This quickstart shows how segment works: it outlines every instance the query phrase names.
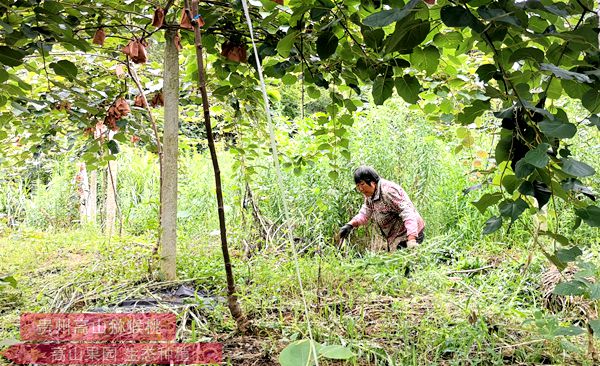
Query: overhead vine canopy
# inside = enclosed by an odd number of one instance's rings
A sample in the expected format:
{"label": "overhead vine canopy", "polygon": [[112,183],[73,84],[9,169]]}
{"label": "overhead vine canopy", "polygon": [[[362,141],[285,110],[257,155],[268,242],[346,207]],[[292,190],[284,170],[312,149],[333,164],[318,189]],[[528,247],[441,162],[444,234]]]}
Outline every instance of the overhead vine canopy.
{"label": "overhead vine canopy", "polygon": [[[558,1],[532,0],[518,2],[481,0],[465,2],[438,1],[296,0],[281,2],[252,0],[250,10],[256,29],[259,54],[266,75],[286,85],[302,81],[309,96],[327,93],[332,101],[327,114],[317,116],[314,134],[323,138],[322,150],[329,154],[349,157],[347,129],[353,122],[353,112],[371,96],[374,104],[382,104],[396,92],[405,102],[420,106],[430,119],[467,126],[475,122],[485,123],[497,131],[495,183],[501,187],[501,192],[484,195],[476,205],[483,213],[490,205],[499,204],[499,215],[488,220],[485,232],[494,232],[505,222],[513,222],[528,208],[545,206],[553,195],[572,202],[580,219],[593,226],[600,226],[600,209],[587,198],[576,198],[586,188],[580,179],[596,174],[591,166],[578,160],[569,150],[569,139],[590,126],[600,128],[600,55],[598,41],[598,14],[593,0]],[[157,61],[144,53],[146,46],[162,42],[162,28],[182,22],[181,41],[184,46],[193,42],[181,2],[111,1],[18,1],[6,1],[0,8],[0,83],[0,139],[31,147],[20,153],[25,160],[35,154],[50,154],[56,147],[55,135],[64,135],[75,141],[89,128],[106,120],[107,111],[123,96],[133,106],[136,95],[119,74],[119,65],[125,65],[127,55],[133,62],[150,62],[146,73],[159,79]],[[248,48],[250,41],[240,2],[206,1],[200,9],[204,49],[211,55],[209,67],[211,95],[235,106],[246,105],[248,111],[261,105],[254,56]],[[126,125],[149,142],[152,135],[144,132],[144,122],[131,116],[114,120],[123,140]],[[576,121],[564,111],[564,96],[580,104],[589,114]],[[147,75],[146,86],[158,105],[160,85]],[[86,143],[81,152],[91,159],[98,144]],[[186,63],[186,74],[193,79],[195,64]],[[11,156],[11,144],[2,144],[3,155]],[[141,115],[142,109],[135,109],[133,115]],[[191,61],[191,53],[182,52]]]}

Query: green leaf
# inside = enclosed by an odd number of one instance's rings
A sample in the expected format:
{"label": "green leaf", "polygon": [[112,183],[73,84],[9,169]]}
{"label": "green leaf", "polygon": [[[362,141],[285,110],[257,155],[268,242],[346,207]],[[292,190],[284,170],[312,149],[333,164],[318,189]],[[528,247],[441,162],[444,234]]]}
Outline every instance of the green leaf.
{"label": "green leaf", "polygon": [[582,105],[588,110],[592,113],[598,113],[600,110],[600,91],[596,88],[592,88],[584,93],[582,97]]}
{"label": "green leaf", "polygon": [[550,159],[547,152],[550,147],[550,145],[546,143],[540,143],[535,149],[528,151],[523,159],[526,163],[530,164],[538,168],[544,168],[548,164]]}
{"label": "green leaf", "polygon": [[500,217],[493,216],[485,222],[483,230],[483,234],[486,235],[490,234],[498,230],[502,225],[502,218]]}
{"label": "green leaf", "polygon": [[394,33],[393,33],[385,40],[386,52],[389,53],[396,51],[404,51],[411,50],[422,43],[428,36],[430,29],[430,22],[418,19],[408,22],[397,22]]}
{"label": "green leaf", "polygon": [[564,282],[557,284],[555,288],[552,292],[557,295],[566,296],[579,296],[585,294],[588,287],[583,283],[579,281],[570,281],[568,282]]}
{"label": "green leaf", "polygon": [[421,3],[421,0],[412,0],[401,9],[395,8],[381,11],[377,13],[372,14],[368,16],[363,20],[363,24],[367,26],[374,27],[384,27],[390,24],[401,20],[411,13],[415,6]]}
{"label": "green leaf", "polygon": [[298,79],[295,75],[289,74],[287,74],[281,78],[282,82],[285,85],[292,85],[296,83]]}
{"label": "green leaf", "polygon": [[546,63],[540,63],[540,70],[545,71],[549,71],[553,73],[557,77],[561,79],[568,80],[575,80],[580,83],[592,83],[592,81],[587,75],[580,73],[569,71],[561,68],[555,65]]}
{"label": "green leaf", "polygon": [[589,285],[589,298],[592,300],[596,300],[600,299],[600,283],[594,283]]}
{"label": "green leaf", "polygon": [[333,359],[346,360],[351,358],[355,356],[351,350],[346,347],[339,345],[330,345],[328,346],[324,346],[320,349],[319,354],[324,357],[329,359]]}
{"label": "green leaf", "polygon": [[513,194],[513,193],[518,186],[521,181],[522,180],[518,179],[515,175],[507,175],[502,178],[502,186],[504,186],[509,194]]}
{"label": "green leaf", "polygon": [[111,153],[114,155],[118,154],[120,150],[118,144],[115,140],[109,140],[107,144],[108,147]]}
{"label": "green leaf", "polygon": [[499,206],[499,211],[502,216],[511,218],[512,221],[515,221],[529,206],[523,199],[519,198],[516,201],[508,200],[503,201]]}
{"label": "green leaf", "polygon": [[319,89],[311,85],[306,90],[309,97],[313,99],[317,99],[320,97],[320,93]]}
{"label": "green leaf", "polygon": [[25,55],[22,51],[11,48],[7,46],[0,46],[0,63],[4,64],[4,65],[13,67],[18,66],[24,62],[22,60]]}
{"label": "green leaf", "polygon": [[552,335],[553,336],[575,336],[584,333],[584,329],[580,327],[576,326],[571,326],[567,327],[559,327],[553,330]]}
{"label": "green leaf", "polygon": [[444,33],[438,33],[434,36],[433,41],[436,46],[443,48],[448,48],[455,49],[462,43],[464,39],[462,33],[455,31]]}
{"label": "green leaf", "polygon": [[337,171],[333,170],[328,173],[328,177],[332,180],[337,180],[339,176],[339,173]]}
{"label": "green leaf", "polygon": [[17,282],[14,278],[13,276],[0,276],[0,285],[4,285],[6,284],[11,286],[14,288],[18,287],[17,286]]}
{"label": "green leaf", "polygon": [[336,35],[330,30],[323,32],[318,36],[316,46],[318,56],[322,60],[326,59],[335,53],[339,41]]}
{"label": "green leaf", "polygon": [[290,52],[292,47],[293,47],[295,40],[298,35],[299,31],[292,31],[289,33],[278,42],[276,47],[277,51],[281,56],[285,57],[289,57]]}
{"label": "green leaf", "polygon": [[592,115],[588,117],[589,124],[587,125],[597,127],[598,130],[600,130],[600,116],[598,115]]}
{"label": "green leaf", "polygon": [[8,72],[3,68],[0,68],[0,83],[3,83],[8,80],[9,76]]}
{"label": "green leaf", "polygon": [[[279,361],[282,366],[309,366],[315,364],[315,356],[312,352],[311,341],[304,339],[290,344],[282,350],[279,356]],[[315,343],[315,347],[318,353],[320,347],[319,343]]]}
{"label": "green leaf", "polygon": [[487,193],[480,197],[481,198],[477,201],[471,203],[478,209],[478,211],[482,214],[484,214],[487,208],[499,202],[503,197],[502,193],[496,192],[498,193]]}
{"label": "green leaf", "polygon": [[402,77],[398,77],[394,80],[397,93],[407,102],[413,104],[417,103],[419,100],[419,94],[421,90],[421,86],[417,78],[413,76],[409,75],[405,75]]}
{"label": "green leaf", "polygon": [[494,75],[494,74],[498,72],[496,65],[490,64],[486,64],[479,66],[476,72],[478,76],[481,81],[486,82],[492,79]]}
{"label": "green leaf", "polygon": [[535,171],[535,167],[528,163],[523,160],[525,159],[521,159],[516,163],[515,168],[515,174],[517,178],[525,178],[527,177]]}
{"label": "green leaf", "polygon": [[591,88],[585,84],[572,80],[561,80],[561,84],[564,90],[568,96],[574,99],[582,99],[583,95]]}
{"label": "green leaf", "polygon": [[412,65],[417,68],[424,71],[429,75],[433,74],[437,69],[439,62],[440,57],[440,53],[436,47],[431,45],[422,49],[418,48],[414,49],[410,57]]}
{"label": "green leaf", "polygon": [[537,48],[531,47],[525,47],[517,50],[512,53],[508,60],[511,64],[524,59],[531,59],[539,63],[542,63],[544,59],[544,52]]}
{"label": "green leaf", "polygon": [[381,29],[377,29],[373,30],[365,28],[362,33],[363,35],[364,43],[369,47],[377,51],[382,47],[384,36],[385,38],[385,32]]}
{"label": "green leaf", "polygon": [[469,11],[461,6],[454,6],[444,5],[441,10],[441,18],[444,24],[449,27],[458,27],[462,28],[466,27],[470,27],[477,32],[480,33],[485,29],[485,26]]}
{"label": "green leaf", "polygon": [[591,205],[587,207],[582,209],[576,209],[575,212],[577,216],[578,216],[590,226],[593,227],[600,227],[600,208],[597,206]]}
{"label": "green leaf", "polygon": [[490,107],[490,101],[474,100],[472,105],[467,107],[463,109],[463,112],[458,115],[457,119],[461,124],[466,125],[473,123],[477,117],[481,116],[484,112],[488,111]]}
{"label": "green leaf", "polygon": [[600,338],[600,319],[596,319],[594,320],[590,320],[589,323],[588,323],[595,337]]}
{"label": "green leaf", "polygon": [[55,63],[50,63],[50,67],[54,70],[56,74],[67,78],[68,80],[73,81],[77,75],[78,71],[77,66],[73,63],[67,60],[61,60]]}
{"label": "green leaf", "polygon": [[393,90],[394,82],[391,78],[386,78],[380,75],[375,80],[372,87],[372,93],[374,101],[376,105],[382,105],[384,101],[390,98],[392,94]]}
{"label": "green leaf", "polygon": [[583,177],[590,176],[595,174],[595,169],[585,163],[577,161],[573,159],[569,158],[563,158],[562,161],[562,168],[563,172],[576,177]]}
{"label": "green leaf", "polygon": [[556,256],[561,262],[566,263],[570,262],[575,261],[577,257],[583,254],[583,253],[579,247],[575,246],[574,246],[570,248],[564,248],[560,249],[556,252]]}
{"label": "green leaf", "polygon": [[548,120],[546,119],[539,123],[540,129],[546,136],[560,138],[558,139],[572,138],[576,133],[577,129],[575,125],[571,123],[558,120]]}
{"label": "green leaf", "polygon": [[[556,233],[545,231],[541,231],[540,234],[543,235],[548,236],[554,239],[561,244],[567,246],[570,244],[569,241],[569,239],[562,235]],[[574,248],[569,249],[570,250]],[[555,257],[558,258],[558,257],[559,256]]]}

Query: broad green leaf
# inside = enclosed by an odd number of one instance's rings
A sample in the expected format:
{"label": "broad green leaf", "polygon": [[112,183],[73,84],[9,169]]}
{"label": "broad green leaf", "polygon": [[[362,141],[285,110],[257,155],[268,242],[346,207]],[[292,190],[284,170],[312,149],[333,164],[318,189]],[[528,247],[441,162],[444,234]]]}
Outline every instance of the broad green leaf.
{"label": "broad green leaf", "polygon": [[562,139],[568,138],[572,138],[575,134],[577,130],[576,126],[571,123],[558,120],[550,120],[546,119],[539,123],[540,130],[547,136],[554,137]]}
{"label": "broad green leaf", "polygon": [[583,95],[591,88],[587,85],[573,80],[564,80],[560,80],[560,81],[565,92],[568,96],[574,99],[582,99]]}
{"label": "broad green leaf", "polygon": [[14,278],[13,276],[0,276],[0,285],[2,285],[6,284],[11,286],[14,288],[18,287],[17,286],[17,282]]}
{"label": "broad green leaf", "polygon": [[546,184],[536,180],[532,181],[534,182],[524,181],[519,188],[519,192],[525,195],[533,196],[537,200],[539,209],[543,208],[548,202],[552,195],[552,193]]}
{"label": "broad green leaf", "polygon": [[573,176],[578,177],[583,177],[590,176],[595,174],[595,169],[587,164],[570,158],[563,158],[562,161],[562,170],[566,173]]}
{"label": "broad green leaf", "polygon": [[503,177],[501,182],[502,184],[506,189],[509,194],[512,194],[519,185],[519,183],[522,181],[519,179],[514,175],[507,175]]}
{"label": "broad green leaf", "polygon": [[363,24],[367,26],[374,27],[384,27],[390,24],[401,20],[411,13],[415,6],[421,3],[421,0],[412,0],[401,9],[395,8],[388,10],[384,10],[377,13],[372,14],[368,16],[363,20]]}
{"label": "broad green leaf", "polygon": [[549,71],[553,73],[556,77],[567,80],[574,80],[581,83],[592,83],[592,80],[587,75],[580,73],[569,71],[561,68],[555,65],[546,63],[540,63],[540,70],[545,71]]}
{"label": "broad green leaf", "polygon": [[597,115],[592,115],[588,117],[589,125],[590,126],[594,126],[598,128],[599,131],[600,129],[600,116],[596,114]]}
{"label": "broad green leaf", "polygon": [[[551,232],[545,231],[541,231],[540,234],[543,235],[548,236],[552,238],[561,244],[565,246],[571,245],[569,239],[562,235]],[[572,247],[574,248],[568,249],[570,251],[577,247]],[[557,258],[559,258],[558,255]]]}
{"label": "broad green leaf", "polygon": [[365,44],[369,47],[377,51],[381,48],[383,44],[383,40],[385,36],[385,32],[381,29],[373,29],[375,30],[368,29],[364,29],[362,33]]}
{"label": "broad green leaf", "polygon": [[500,217],[493,216],[485,222],[483,230],[483,234],[486,235],[490,234],[498,230],[502,225],[502,218]]}
{"label": "broad green leaf", "polygon": [[9,76],[8,72],[3,68],[0,68],[0,83],[3,83],[8,80]]}
{"label": "broad green leaf", "polygon": [[281,79],[284,85],[292,85],[296,83],[298,79],[295,75],[290,74],[286,74],[286,75],[281,78],[283,79]]}
{"label": "broad green leaf", "polygon": [[581,99],[582,101],[582,105],[588,110],[592,113],[596,113],[600,112],[600,91],[596,88],[592,88],[584,93]]}
{"label": "broad green leaf", "polygon": [[479,66],[478,69],[477,68],[476,73],[481,81],[486,82],[492,79],[494,75],[494,74],[498,72],[496,65],[490,64],[486,64]]}
{"label": "broad green leaf", "polygon": [[[312,351],[311,342],[310,340],[303,339],[290,344],[282,350],[279,356],[279,361],[282,366],[309,366],[315,364],[315,356]],[[318,354],[321,345],[317,343],[315,343],[315,347]]]}
{"label": "broad green leaf", "polygon": [[583,283],[579,281],[570,281],[568,282],[562,282],[556,285],[555,289],[551,292],[557,295],[568,296],[579,296],[584,294],[587,290],[587,286]]}
{"label": "broad green leaf", "polygon": [[412,65],[417,68],[424,71],[429,75],[433,74],[437,69],[439,62],[440,57],[440,53],[436,47],[431,45],[422,49],[418,48],[414,49],[410,57]]}
{"label": "broad green leaf", "polygon": [[4,65],[13,67],[18,66],[23,63],[23,57],[26,55],[22,51],[11,48],[7,46],[0,46],[0,63],[4,64]]}
{"label": "broad green leaf", "polygon": [[600,208],[597,206],[591,205],[585,208],[575,210],[576,215],[578,216],[590,226],[593,227],[600,227]]}
{"label": "broad green leaf", "polygon": [[397,22],[394,33],[387,37],[385,41],[385,47],[387,54],[396,51],[411,50],[422,43],[428,36],[430,29],[430,22],[418,19],[410,22]]}
{"label": "broad green leaf", "polygon": [[577,257],[583,254],[583,253],[579,247],[575,246],[574,246],[570,248],[565,248],[559,249],[556,253],[557,258],[563,262],[566,263],[570,262],[575,261]]}
{"label": "broad green leaf", "polygon": [[493,194],[488,193],[484,194],[478,201],[471,202],[478,210],[481,214],[484,214],[487,208],[499,202],[503,197],[502,193],[496,192],[498,193],[491,193]]}
{"label": "broad green leaf", "polygon": [[55,63],[50,63],[50,67],[54,70],[56,74],[64,77],[72,81],[74,80],[78,73],[77,66],[73,63],[67,60],[61,60]]}
{"label": "broad green leaf", "polygon": [[285,57],[289,57],[290,52],[292,47],[293,47],[295,40],[299,33],[298,31],[292,31],[289,33],[278,42],[276,47],[277,51],[281,56]]}
{"label": "broad green leaf", "polygon": [[589,285],[589,298],[592,300],[596,300],[600,299],[600,283],[594,283]]}
{"label": "broad green leaf", "polygon": [[553,336],[575,336],[584,333],[584,329],[580,327],[576,326],[570,326],[566,327],[559,327],[555,329],[552,333]]}
{"label": "broad green leaf", "polygon": [[334,54],[338,45],[339,41],[335,33],[330,30],[323,32],[318,36],[316,45],[317,53],[320,59],[324,60]]}
{"label": "broad green leaf", "polygon": [[319,352],[320,356],[330,359],[334,359],[345,360],[349,359],[355,356],[351,350],[346,347],[339,345],[330,345],[328,346],[324,346],[320,348]]}
{"label": "broad green leaf", "polygon": [[337,180],[339,176],[339,173],[336,171],[334,170],[332,170],[328,173],[328,177],[332,180]]}
{"label": "broad green leaf", "polygon": [[398,77],[394,80],[397,93],[407,102],[413,104],[417,103],[419,100],[419,94],[421,90],[421,86],[417,78],[413,76],[409,75],[405,75],[402,77]]}
{"label": "broad green leaf", "polygon": [[523,159],[526,163],[533,165],[538,168],[544,168],[548,163],[550,159],[547,153],[548,149],[549,149],[550,145],[546,143],[540,143],[535,149],[528,151]]}
{"label": "broad green leaf", "polygon": [[499,208],[500,214],[505,217],[511,218],[512,221],[515,221],[529,206],[523,199],[519,198],[515,201],[511,200],[506,200],[500,203]]}
{"label": "broad green leaf", "polygon": [[380,75],[375,80],[372,87],[372,93],[374,101],[376,105],[383,105],[384,101],[390,98],[392,94],[394,85],[394,81],[390,78],[386,78]]}
{"label": "broad green leaf", "polygon": [[462,110],[464,111],[457,116],[458,120],[461,124],[466,125],[473,123],[477,117],[481,116],[484,112],[488,111],[490,107],[490,101],[474,100],[472,105],[467,107]]}
{"label": "broad green leaf", "polygon": [[308,95],[313,99],[317,99],[320,97],[320,93],[319,89],[311,85],[312,86],[307,87],[306,90]]}
{"label": "broad green leaf", "polygon": [[107,144],[108,147],[111,153],[114,155],[118,154],[120,150],[118,144],[115,140],[109,140]]}
{"label": "broad green leaf", "polygon": [[509,62],[511,64],[524,59],[531,59],[539,63],[542,63],[544,59],[544,52],[537,48],[531,47],[525,47],[517,50],[513,52],[509,58]]}
{"label": "broad green leaf", "polygon": [[470,27],[477,32],[480,33],[485,29],[485,26],[468,10],[461,6],[454,6],[444,5],[441,10],[441,18],[444,24],[449,27],[458,27],[462,28],[466,27]]}
{"label": "broad green leaf", "polygon": [[561,82],[561,80],[557,78],[553,78],[550,82],[550,84],[547,89],[547,97],[551,99],[560,99],[563,94],[563,88]]}
{"label": "broad green leaf", "polygon": [[594,320],[590,320],[589,323],[588,323],[595,337],[600,338],[600,319],[596,319]]}
{"label": "broad green leaf", "polygon": [[521,159],[516,163],[515,168],[515,174],[517,178],[525,178],[527,177],[535,171],[535,167],[530,164],[523,160],[525,159]]}
{"label": "broad green leaf", "polygon": [[433,39],[433,43],[437,46],[441,48],[446,48],[455,49],[462,43],[464,39],[462,33],[455,31],[444,33],[437,33]]}

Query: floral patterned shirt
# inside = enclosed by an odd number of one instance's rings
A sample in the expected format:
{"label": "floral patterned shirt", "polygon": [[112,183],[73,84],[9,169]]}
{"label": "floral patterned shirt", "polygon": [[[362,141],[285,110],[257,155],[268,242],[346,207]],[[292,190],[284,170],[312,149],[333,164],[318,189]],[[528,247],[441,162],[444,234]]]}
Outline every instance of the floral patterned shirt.
{"label": "floral patterned shirt", "polygon": [[395,250],[400,242],[406,241],[408,235],[418,236],[425,226],[424,221],[416,209],[406,193],[398,184],[381,178],[378,183],[375,191],[371,197],[365,197],[364,202],[359,212],[349,223],[355,227],[364,225],[372,218],[375,222],[384,236],[387,240],[388,246],[391,250]]}

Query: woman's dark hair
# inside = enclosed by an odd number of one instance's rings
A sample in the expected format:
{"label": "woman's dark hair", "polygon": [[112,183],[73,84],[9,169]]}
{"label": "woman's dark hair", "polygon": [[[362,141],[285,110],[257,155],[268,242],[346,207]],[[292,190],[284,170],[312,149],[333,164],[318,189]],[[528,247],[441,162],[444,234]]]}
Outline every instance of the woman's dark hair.
{"label": "woman's dark hair", "polygon": [[354,172],[354,180],[356,184],[362,181],[368,184],[372,182],[379,183],[380,178],[376,171],[372,167],[368,166],[359,166]]}

